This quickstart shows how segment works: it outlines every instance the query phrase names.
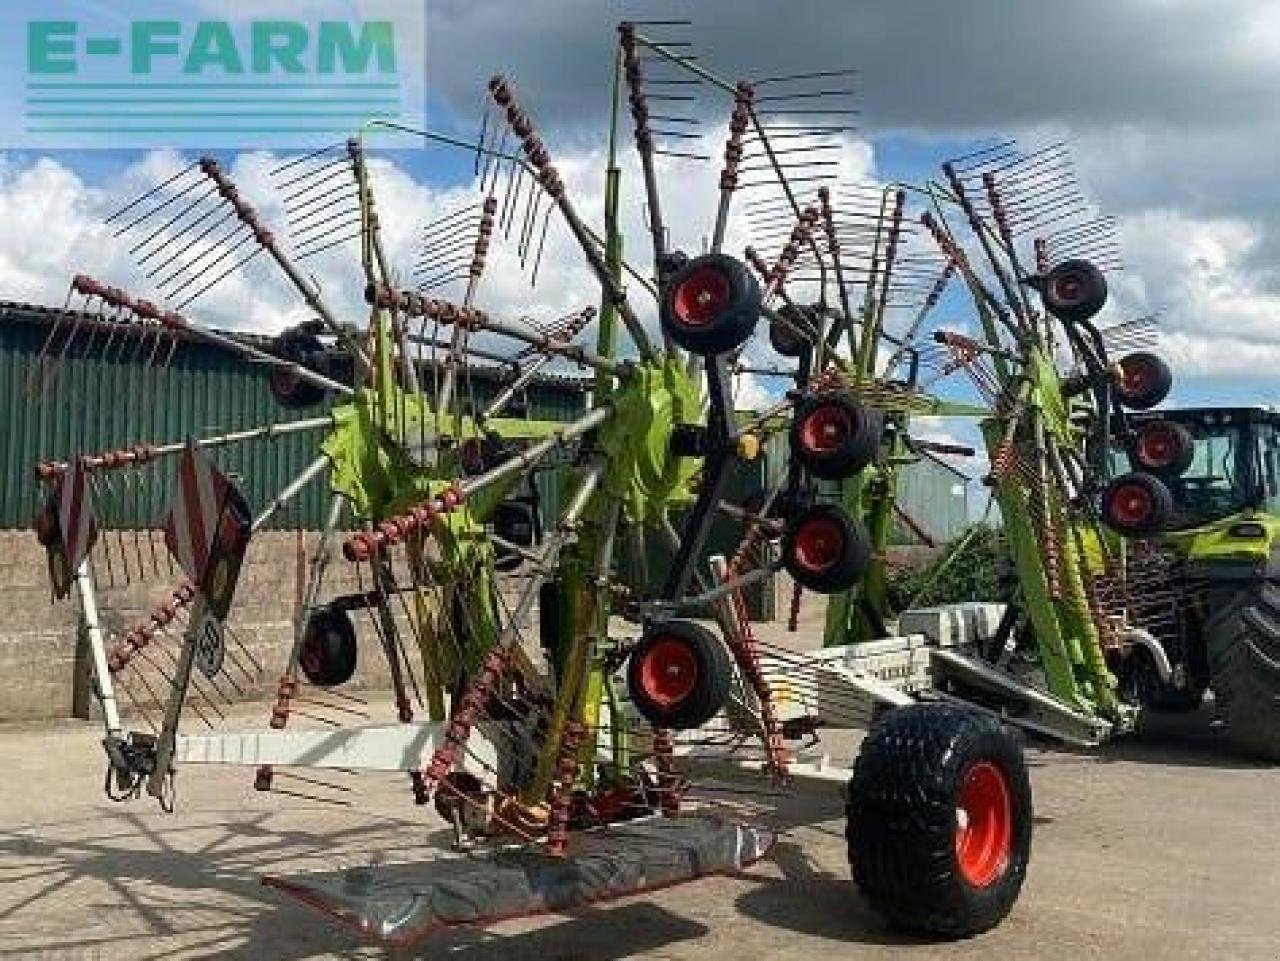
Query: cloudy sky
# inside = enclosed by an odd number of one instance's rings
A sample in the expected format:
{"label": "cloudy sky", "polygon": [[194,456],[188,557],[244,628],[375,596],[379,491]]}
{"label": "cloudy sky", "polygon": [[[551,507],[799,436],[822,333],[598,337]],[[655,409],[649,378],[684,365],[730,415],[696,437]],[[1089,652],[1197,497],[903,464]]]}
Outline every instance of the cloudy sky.
{"label": "cloudy sky", "polygon": [[[485,79],[499,70],[512,76],[589,220],[599,222],[601,163],[616,20],[693,16],[695,26],[682,33],[702,58],[733,77],[852,66],[858,69],[859,131],[844,144],[840,172],[847,180],[917,180],[935,171],[939,160],[1010,135],[1029,143],[1068,139],[1083,188],[1101,210],[1119,218],[1126,270],[1112,277],[1114,320],[1160,309],[1165,352],[1178,373],[1176,400],[1185,403],[1280,402],[1280,187],[1272,170],[1280,145],[1280,6],[1263,0],[1080,0],[1065,4],[1034,0],[731,0],[701,0],[697,3],[583,0],[429,0],[426,84],[435,124],[450,130],[475,130]],[[0,160],[0,299],[62,303],[70,274],[83,269],[125,285],[140,283],[124,245],[100,224],[106,212],[192,157],[182,152],[124,150],[6,152]],[[402,262],[412,262],[417,228],[470,195],[470,167],[437,151],[404,151],[380,161],[377,174],[392,250]],[[536,291],[531,291],[512,251],[500,249],[482,300],[491,308],[550,316],[595,298],[568,236],[552,231]],[[305,317],[288,289],[252,274],[226,283],[192,312],[219,325],[268,331]],[[695,248],[711,222],[716,170],[687,164],[666,171],[676,241]],[[265,172],[281,160],[272,154],[243,151],[223,158],[270,218],[281,213]],[[329,295],[345,309],[357,310],[359,281],[348,251],[308,262]],[[642,211],[634,200],[624,209],[632,253],[644,250]],[[703,109],[707,142],[717,151],[725,110],[713,102]],[[731,232],[731,247],[749,239],[740,220]],[[635,169],[629,153],[624,175],[635,192]],[[248,15],[255,4],[236,3],[236,15]]]}

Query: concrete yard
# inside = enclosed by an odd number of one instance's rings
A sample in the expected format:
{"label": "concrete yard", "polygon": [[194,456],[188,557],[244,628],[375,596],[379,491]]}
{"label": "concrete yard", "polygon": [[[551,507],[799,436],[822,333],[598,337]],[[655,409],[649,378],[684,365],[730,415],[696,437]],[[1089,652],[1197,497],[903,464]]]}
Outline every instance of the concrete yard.
{"label": "concrete yard", "polygon": [[[790,827],[771,858],[740,877],[711,879],[579,913],[438,936],[403,957],[559,961],[612,961],[625,958],[699,959],[952,958],[1276,960],[1280,955],[1280,778],[1277,771],[1230,758],[1199,716],[1178,720],[1094,755],[1031,748],[1038,829],[1029,878],[1015,913],[995,932],[965,943],[937,945],[902,939],[889,932],[859,899],[848,880],[840,799],[834,786],[812,787],[782,805],[778,819]],[[259,883],[261,873],[289,869],[325,869],[378,860],[427,858],[440,821],[413,805],[403,778],[384,776],[364,780],[347,808],[253,792],[247,770],[187,769],[179,778],[178,814],[164,815],[148,800],[113,805],[100,794],[103,763],[94,728],[79,721],[0,729],[0,761],[6,774],[0,852],[0,957],[47,959],[310,959],[384,956]]]}

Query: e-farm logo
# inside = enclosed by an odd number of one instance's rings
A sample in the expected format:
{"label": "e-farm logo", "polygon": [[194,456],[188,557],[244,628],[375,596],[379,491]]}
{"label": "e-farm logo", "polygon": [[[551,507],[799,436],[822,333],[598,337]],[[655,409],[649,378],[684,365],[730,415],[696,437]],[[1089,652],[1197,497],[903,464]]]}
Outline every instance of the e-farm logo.
{"label": "e-farm logo", "polygon": [[195,77],[207,74],[272,76],[277,70],[286,75],[317,74],[365,75],[374,64],[378,73],[387,76],[396,74],[394,24],[387,21],[368,23],[320,22],[314,37],[306,24],[287,20],[249,23],[247,50],[243,50],[230,21],[200,21],[187,39],[183,24],[177,21],[153,20],[130,23],[127,38],[117,36],[81,38],[79,25],[74,21],[33,21],[28,24],[28,71],[31,76],[77,74],[82,51],[85,57],[125,57],[132,75],[143,77],[154,74],[158,58],[177,58],[183,74]]}
{"label": "e-farm logo", "polygon": [[[27,18],[23,146],[77,147],[84,146],[127,147],[171,146],[300,147],[348,135],[372,119],[420,126],[424,93],[407,79],[421,76],[425,41],[421,2],[382,1],[396,16],[373,18],[256,19],[240,15],[223,19],[169,19],[121,16],[123,3],[110,16],[92,15],[102,4],[79,4],[86,17]],[[151,11],[185,7],[179,3],[147,4]],[[325,8],[324,1],[297,7]],[[253,2],[235,5],[252,11]],[[189,12],[202,9],[187,1]]]}

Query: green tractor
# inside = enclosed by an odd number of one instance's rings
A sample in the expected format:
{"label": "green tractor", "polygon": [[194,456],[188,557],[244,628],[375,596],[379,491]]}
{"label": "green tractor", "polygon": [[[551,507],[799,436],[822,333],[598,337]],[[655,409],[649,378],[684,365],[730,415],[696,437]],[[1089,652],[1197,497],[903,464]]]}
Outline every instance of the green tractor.
{"label": "green tractor", "polygon": [[1123,525],[1127,516],[1138,519],[1139,533],[1151,533],[1150,546],[1171,556],[1177,615],[1150,626],[1168,655],[1168,665],[1155,665],[1149,656],[1135,660],[1124,678],[1142,704],[1158,710],[1190,710],[1198,707],[1207,688],[1214,691],[1218,716],[1235,744],[1250,754],[1280,761],[1280,409],[1256,408],[1199,408],[1145,412],[1130,416],[1131,433],[1120,456],[1133,472],[1115,481],[1104,509]]}

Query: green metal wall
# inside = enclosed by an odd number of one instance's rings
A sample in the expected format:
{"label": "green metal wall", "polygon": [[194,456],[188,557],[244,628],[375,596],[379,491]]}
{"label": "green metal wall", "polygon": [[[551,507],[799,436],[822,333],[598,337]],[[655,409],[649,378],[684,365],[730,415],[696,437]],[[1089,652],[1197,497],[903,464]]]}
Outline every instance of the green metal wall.
{"label": "green metal wall", "polygon": [[[899,504],[939,543],[949,543],[968,525],[968,479],[944,465],[926,457],[901,469],[899,480]],[[896,524],[893,538],[896,543],[914,544],[919,541],[899,520]]]}
{"label": "green metal wall", "polygon": [[[181,342],[167,367],[168,341],[160,345],[157,364],[147,367],[156,339],[118,336],[109,344],[106,331],[82,324],[63,352],[73,324],[65,319],[57,330],[50,355],[42,367],[39,354],[58,312],[24,305],[0,305],[0,530],[27,527],[39,506],[40,488],[34,473],[37,463],[139,444],[179,441],[279,422],[313,418],[325,412],[324,405],[301,410],[282,409],[270,393],[265,372],[222,349],[194,342]],[[320,430],[273,439],[250,441],[213,454],[224,471],[238,476],[252,506],[260,507],[319,455]],[[161,515],[171,495],[174,458],[139,472],[112,472],[98,492],[98,507],[107,522],[118,526],[151,525]],[[571,421],[583,408],[584,394],[574,386],[536,385],[529,390],[530,416]],[[275,519],[274,527],[321,527],[327,499],[323,484],[317,481]],[[540,476],[539,485],[550,509],[560,500],[555,476]],[[473,378],[476,400],[481,405],[500,389],[492,381]]]}

